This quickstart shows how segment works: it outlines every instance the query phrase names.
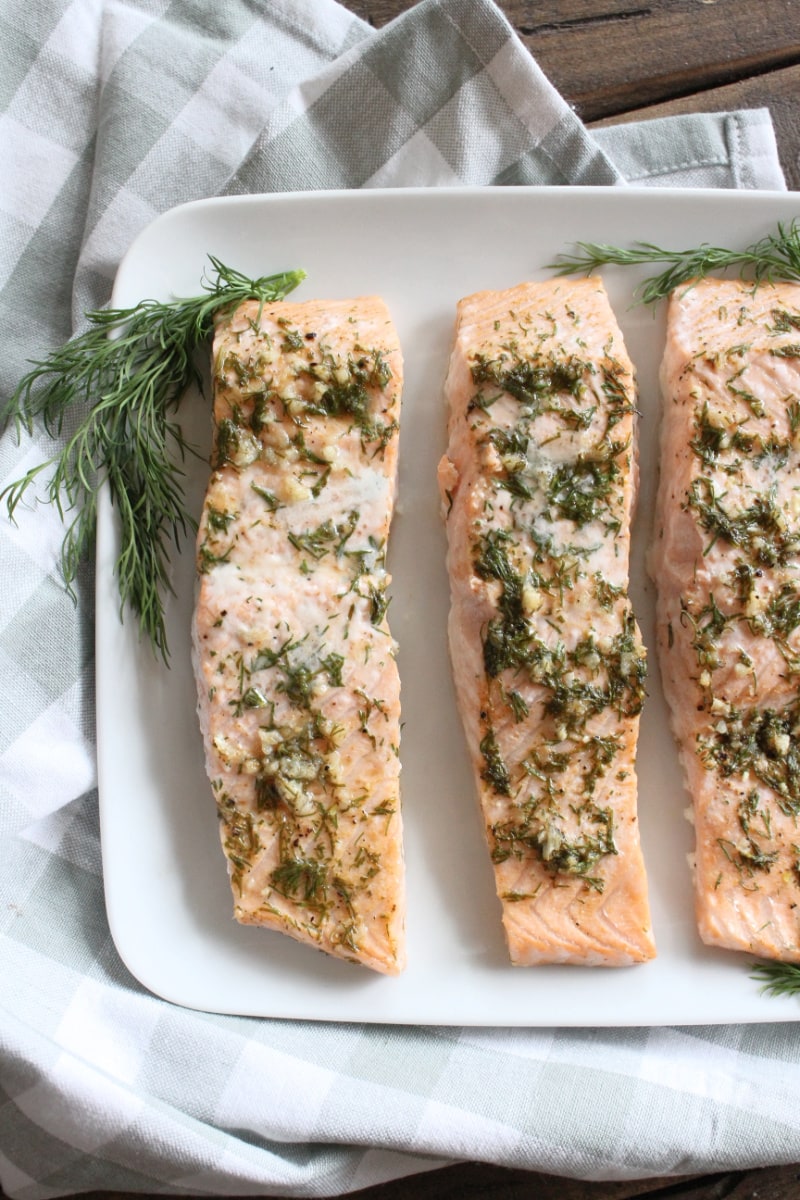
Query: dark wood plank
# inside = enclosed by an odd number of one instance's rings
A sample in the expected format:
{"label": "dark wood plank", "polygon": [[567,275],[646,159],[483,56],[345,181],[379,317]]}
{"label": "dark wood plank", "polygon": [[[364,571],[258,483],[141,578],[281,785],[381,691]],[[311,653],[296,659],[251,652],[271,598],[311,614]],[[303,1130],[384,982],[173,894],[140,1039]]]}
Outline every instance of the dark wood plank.
{"label": "dark wood plank", "polygon": [[[666,1200],[676,1180],[662,1177],[635,1181],[588,1182],[483,1164],[461,1164],[426,1174],[395,1181],[353,1194],[353,1200],[642,1200],[658,1200],[659,1194]],[[717,1196],[710,1192],[703,1197],[691,1197],[690,1200],[717,1200]],[[735,1178],[726,1175],[718,1177],[735,1185]]]}
{"label": "dark wood plank", "polygon": [[764,75],[742,80],[727,86],[700,92],[605,120],[597,124],[617,124],[629,120],[670,115],[680,113],[724,111],[731,109],[765,107],[769,108],[772,116],[781,162],[789,189],[800,190],[800,125],[797,114],[797,106],[800,93],[800,65]]}
{"label": "dark wood plank", "polygon": [[[792,1166],[677,1178],[665,1177],[619,1182],[588,1182],[483,1164],[465,1163],[408,1177],[337,1197],[330,1200],[756,1200],[796,1200],[800,1192],[800,1168]],[[85,1193],[79,1200],[134,1200],[132,1194],[110,1191]],[[138,1195],[138,1200],[159,1200],[159,1195]],[[220,1198],[198,1196],[195,1200],[224,1200]],[[285,1196],[273,1196],[273,1200],[291,1200]]]}
{"label": "dark wood plank", "polygon": [[393,1182],[352,1194],[353,1200],[757,1200],[796,1200],[800,1194],[800,1170],[796,1166],[673,1178],[662,1177],[622,1182],[593,1182],[572,1180],[554,1176],[479,1164],[460,1164],[455,1166]]}
{"label": "dark wood plank", "polygon": [[[659,1194],[666,1200],[676,1181],[662,1178],[642,1181],[591,1183],[483,1164],[467,1163],[410,1176],[347,1194],[353,1200],[643,1200],[658,1200]],[[81,1200],[133,1200],[128,1193],[108,1191],[85,1193]],[[717,1200],[717,1193],[710,1191],[701,1197],[691,1196],[686,1200]],[[738,1177],[726,1175],[712,1178],[725,1181],[726,1186],[735,1186]],[[273,1196],[271,1200],[292,1200],[287,1195]],[[141,1196],[138,1200],[159,1200],[158,1196]],[[346,1200],[343,1195],[330,1200]],[[229,1196],[226,1200],[246,1200]],[[223,1200],[207,1196],[204,1200]],[[768,1200],[779,1200],[771,1195]]]}
{"label": "dark wood plank", "polygon": [[[744,1173],[738,1180],[733,1189],[725,1193],[725,1200],[796,1200],[800,1193],[800,1167],[794,1165],[778,1168],[772,1168]],[[680,1200],[712,1200],[703,1196],[692,1197],[687,1195]]]}
{"label": "dark wood plank", "polygon": [[[715,0],[707,3],[688,0],[499,0],[499,5],[555,86],[574,104],[585,120],[591,121],[800,63],[800,6],[793,0]],[[347,0],[346,6],[378,28],[413,5],[407,0]]]}
{"label": "dark wood plank", "polygon": [[787,0],[719,0],[708,5],[693,0],[655,0],[638,4],[629,0],[572,0],[530,4],[520,0],[506,0],[502,7],[551,81],[576,107],[583,119],[590,121],[800,63],[800,6]]}
{"label": "dark wood plank", "polygon": [[[767,105],[772,111],[781,158],[790,188],[800,187],[800,125],[794,111],[800,62],[800,4],[791,0],[613,0],[497,0],[500,7],[552,82],[586,122],[631,118],[662,106],[661,112],[716,110],[726,107]],[[345,0],[345,6],[378,28],[413,6],[413,0]]]}
{"label": "dark wood plank", "polygon": [[[549,78],[588,122],[662,102],[800,64],[800,6],[793,0],[713,0],[557,0],[500,0],[500,6]],[[409,0],[350,0],[344,5],[377,28],[414,5]]]}

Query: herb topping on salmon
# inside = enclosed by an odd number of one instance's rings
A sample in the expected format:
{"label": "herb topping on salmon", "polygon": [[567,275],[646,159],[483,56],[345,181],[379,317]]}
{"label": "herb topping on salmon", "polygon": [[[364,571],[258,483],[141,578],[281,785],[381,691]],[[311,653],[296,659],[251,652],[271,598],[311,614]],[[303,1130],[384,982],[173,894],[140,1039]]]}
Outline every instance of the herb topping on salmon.
{"label": "herb topping on salmon", "polygon": [[628,595],[629,534],[635,487],[634,392],[632,369],[600,281],[523,284],[507,291],[478,293],[461,301],[446,390],[449,406],[449,447],[438,472],[448,531],[451,588],[450,645],[457,695],[473,764],[511,959],[516,965],[553,962],[622,965],[649,959],[654,953],[636,810],[635,750],[639,716],[645,693],[645,654]]}
{"label": "herb topping on salmon", "polygon": [[271,927],[332,954],[393,975],[403,968],[405,903],[399,780],[399,680],[387,618],[386,546],[395,495],[402,361],[396,334],[383,301],[370,297],[352,301],[263,304],[247,302],[218,318],[213,354],[214,412],[213,471],[199,528],[197,561],[200,583],[194,630],[200,718],[238,921]]}
{"label": "herb topping on salmon", "polygon": [[670,299],[667,342],[661,371],[664,396],[660,482],[651,570],[658,585],[658,641],[664,688],[693,806],[696,835],[695,887],[698,928],[705,943],[800,962],[800,485],[800,287],[795,284],[762,284],[706,279],[676,290]]}

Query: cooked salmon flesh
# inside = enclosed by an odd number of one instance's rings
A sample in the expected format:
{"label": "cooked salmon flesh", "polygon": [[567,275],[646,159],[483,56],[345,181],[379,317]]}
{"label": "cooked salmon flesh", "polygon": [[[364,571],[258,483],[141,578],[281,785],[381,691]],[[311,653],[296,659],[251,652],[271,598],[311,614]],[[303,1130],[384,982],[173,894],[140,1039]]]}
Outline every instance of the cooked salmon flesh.
{"label": "cooked salmon flesh", "polygon": [[658,649],[673,728],[691,798],[696,840],[694,871],[697,920],[701,937],[708,944],[771,958],[800,961],[800,401],[800,286],[789,284],[763,285],[709,279],[675,291],[669,303],[667,342],[661,370],[664,399],[660,482],[651,570],[658,587]]}
{"label": "cooked salmon flesh", "polygon": [[456,336],[446,384],[450,442],[438,472],[447,525],[451,604],[449,635],[456,692],[474,772],[510,957],[515,965],[554,963],[619,966],[642,962],[655,955],[637,816],[636,742],[645,685],[645,653],[628,594],[630,524],[636,487],[635,396],[632,368],[600,280],[556,280],[471,295],[458,304]]}
{"label": "cooked salmon flesh", "polygon": [[392,975],[405,963],[405,900],[399,779],[400,703],[395,648],[387,622],[387,541],[395,494],[402,365],[397,335],[383,301],[371,296],[353,301],[243,304],[218,320],[213,349],[214,415],[213,469],[200,524],[196,555],[200,582],[194,625],[195,666],[208,773],[216,803],[237,921],[272,928],[328,953]]}

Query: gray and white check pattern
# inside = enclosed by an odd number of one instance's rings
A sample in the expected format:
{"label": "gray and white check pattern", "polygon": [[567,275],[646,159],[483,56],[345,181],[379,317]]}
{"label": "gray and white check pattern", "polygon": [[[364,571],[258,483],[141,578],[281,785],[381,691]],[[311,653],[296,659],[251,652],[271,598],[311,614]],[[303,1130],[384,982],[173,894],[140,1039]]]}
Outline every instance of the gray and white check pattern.
{"label": "gray and white check pattern", "polygon": [[[465,1157],[587,1178],[621,1178],[800,1160],[800,1047],[795,1026],[614,1030],[488,1030],[341,1026],[231,1018],[181,1010],[152,996],[130,977],[114,950],[105,918],[95,786],[91,563],[79,582],[77,605],[64,594],[57,569],[62,528],[51,510],[40,506],[0,525],[0,1180],[9,1197],[36,1200],[89,1189],[225,1194],[331,1195]],[[0,19],[0,146],[4,168],[0,185],[0,395],[5,403],[30,359],[41,358],[80,328],[83,311],[106,303],[120,256],[152,217],[180,202],[221,193],[415,185],[504,184],[629,184],[784,188],[768,113],[759,110],[606,129],[591,137],[537,68],[490,0],[428,0],[378,34],[330,0],[42,0],[36,5],[6,5]],[[9,429],[0,439],[0,487],[48,454],[42,431],[20,442]]]}

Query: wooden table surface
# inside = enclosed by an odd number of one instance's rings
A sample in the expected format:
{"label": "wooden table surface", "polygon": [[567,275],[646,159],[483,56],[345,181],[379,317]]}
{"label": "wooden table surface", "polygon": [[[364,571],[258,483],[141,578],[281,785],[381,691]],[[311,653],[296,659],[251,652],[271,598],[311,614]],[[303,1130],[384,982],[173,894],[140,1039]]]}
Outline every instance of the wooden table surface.
{"label": "wooden table surface", "polygon": [[[800,0],[496,0],[553,84],[589,126],[681,113],[767,106],[771,111],[781,162],[789,189],[800,189]],[[662,1178],[625,1183],[584,1183],[476,1164],[463,1164],[357,1193],[361,1200],[628,1200],[641,1196],[696,1200],[800,1200],[800,1166],[722,1173],[679,1180]],[[413,5],[413,0],[342,0],[345,6],[378,29]]]}
{"label": "wooden table surface", "polygon": [[[549,78],[589,126],[678,113],[766,106],[771,110],[787,187],[800,190],[800,123],[797,102],[800,92],[800,0],[498,0],[500,6]],[[624,1183],[586,1183],[467,1162],[355,1193],[359,1200],[632,1200],[645,1195],[653,1200],[800,1200],[800,1165],[684,1178],[656,1178]],[[411,6],[414,0],[342,0],[346,7],[378,29]],[[114,1193],[97,1193],[97,1200],[127,1200]]]}
{"label": "wooden table surface", "polygon": [[[496,0],[551,82],[589,126],[678,113],[761,107],[770,108],[788,188],[800,191],[800,124],[796,102],[800,93],[800,5],[797,0]],[[413,5],[413,0],[341,0],[345,6],[377,29]]]}

